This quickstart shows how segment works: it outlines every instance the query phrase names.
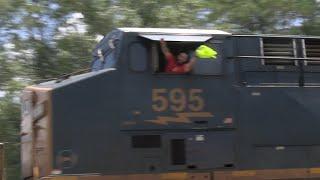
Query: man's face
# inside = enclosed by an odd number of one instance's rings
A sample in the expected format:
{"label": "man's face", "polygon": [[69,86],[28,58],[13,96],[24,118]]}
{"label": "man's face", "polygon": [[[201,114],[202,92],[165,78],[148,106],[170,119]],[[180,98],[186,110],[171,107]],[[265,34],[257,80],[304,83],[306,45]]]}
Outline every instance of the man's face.
{"label": "man's face", "polygon": [[187,62],[188,58],[188,55],[185,53],[180,53],[179,55],[178,53],[177,59],[177,63],[182,64],[186,62]]}

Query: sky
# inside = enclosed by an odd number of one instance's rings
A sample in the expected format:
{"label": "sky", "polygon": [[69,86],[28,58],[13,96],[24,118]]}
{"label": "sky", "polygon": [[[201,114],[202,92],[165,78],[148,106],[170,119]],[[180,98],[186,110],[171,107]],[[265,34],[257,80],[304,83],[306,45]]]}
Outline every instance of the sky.
{"label": "sky", "polygon": [[6,91],[0,91],[0,98],[4,97],[6,93],[4,92]]}

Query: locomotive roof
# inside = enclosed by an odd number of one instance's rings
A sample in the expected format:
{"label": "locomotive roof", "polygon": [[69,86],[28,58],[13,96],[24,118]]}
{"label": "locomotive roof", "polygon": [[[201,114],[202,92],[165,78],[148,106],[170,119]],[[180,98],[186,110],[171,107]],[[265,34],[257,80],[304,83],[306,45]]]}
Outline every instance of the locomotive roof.
{"label": "locomotive roof", "polygon": [[36,85],[36,86],[46,88],[57,88],[65,86],[76,82],[81,81],[86,79],[95,77],[97,75],[103,74],[108,72],[111,71],[116,70],[113,68],[107,68],[109,69],[104,69],[99,71],[95,71],[82,74],[71,76],[67,79],[65,79],[59,82],[56,81],[58,80],[53,80],[41,83]]}
{"label": "locomotive roof", "polygon": [[178,34],[185,35],[230,35],[232,34],[224,31],[218,30],[196,29],[187,29],[169,28],[129,28],[125,27],[123,28],[117,28],[120,30],[124,32],[132,32],[148,34],[173,34],[180,35]]}
{"label": "locomotive roof", "polygon": [[320,39],[320,36],[304,35],[288,35],[272,34],[233,34],[234,37],[255,37],[272,38],[285,38],[302,39]]}

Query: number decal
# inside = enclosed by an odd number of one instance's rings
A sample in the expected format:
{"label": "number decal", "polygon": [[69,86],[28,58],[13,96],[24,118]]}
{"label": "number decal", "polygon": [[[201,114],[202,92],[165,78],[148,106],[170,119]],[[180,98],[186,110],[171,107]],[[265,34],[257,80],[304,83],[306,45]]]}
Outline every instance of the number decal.
{"label": "number decal", "polygon": [[189,92],[189,99],[190,105],[189,103],[188,108],[192,111],[201,111],[204,107],[204,101],[202,97],[199,95],[202,93],[202,89],[191,89]]}
{"label": "number decal", "polygon": [[177,88],[176,89],[172,89],[169,94],[169,98],[171,105],[170,104],[170,109],[177,112],[182,111],[186,109],[187,100],[184,92],[183,89]]}
{"label": "number decal", "polygon": [[205,106],[205,102],[201,95],[203,91],[202,89],[196,89],[184,90],[180,88],[175,88],[171,90],[163,89],[153,89],[152,92],[152,99],[153,103],[152,107],[153,111],[160,112],[167,111],[169,107],[171,111],[178,112],[186,111],[187,109],[195,112],[197,111],[201,111],[203,110]]}
{"label": "number decal", "polygon": [[169,104],[167,99],[163,94],[167,93],[167,89],[153,89],[152,94],[152,99],[153,103],[152,108],[153,110],[159,112],[164,111],[168,109],[168,106]]}

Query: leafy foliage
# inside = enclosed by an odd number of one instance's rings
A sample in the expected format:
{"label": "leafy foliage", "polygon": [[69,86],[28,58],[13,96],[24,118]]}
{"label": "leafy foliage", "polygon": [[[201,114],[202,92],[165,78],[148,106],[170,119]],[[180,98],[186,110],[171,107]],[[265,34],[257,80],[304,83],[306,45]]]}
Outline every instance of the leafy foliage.
{"label": "leafy foliage", "polygon": [[311,17],[314,17],[314,13],[319,10],[319,4],[314,0],[279,0],[281,1],[271,0],[217,0],[216,3],[211,3],[208,0],[208,6],[212,8],[212,12],[209,16],[209,19],[217,22],[217,25],[221,25],[223,27],[228,27],[233,31],[239,33],[239,32],[250,33],[254,32],[263,33],[283,33],[281,32],[289,33],[285,30],[292,28],[300,21],[307,20]]}
{"label": "leafy foliage", "polygon": [[20,117],[20,106],[18,103],[14,103],[11,95],[7,95],[5,98],[1,99],[0,106],[0,142],[4,142],[5,143],[6,161],[7,159],[6,165],[7,163],[6,170],[7,178],[10,179],[19,179],[20,158],[19,153],[20,153],[19,146],[20,148],[19,141],[19,121],[18,121]]}

